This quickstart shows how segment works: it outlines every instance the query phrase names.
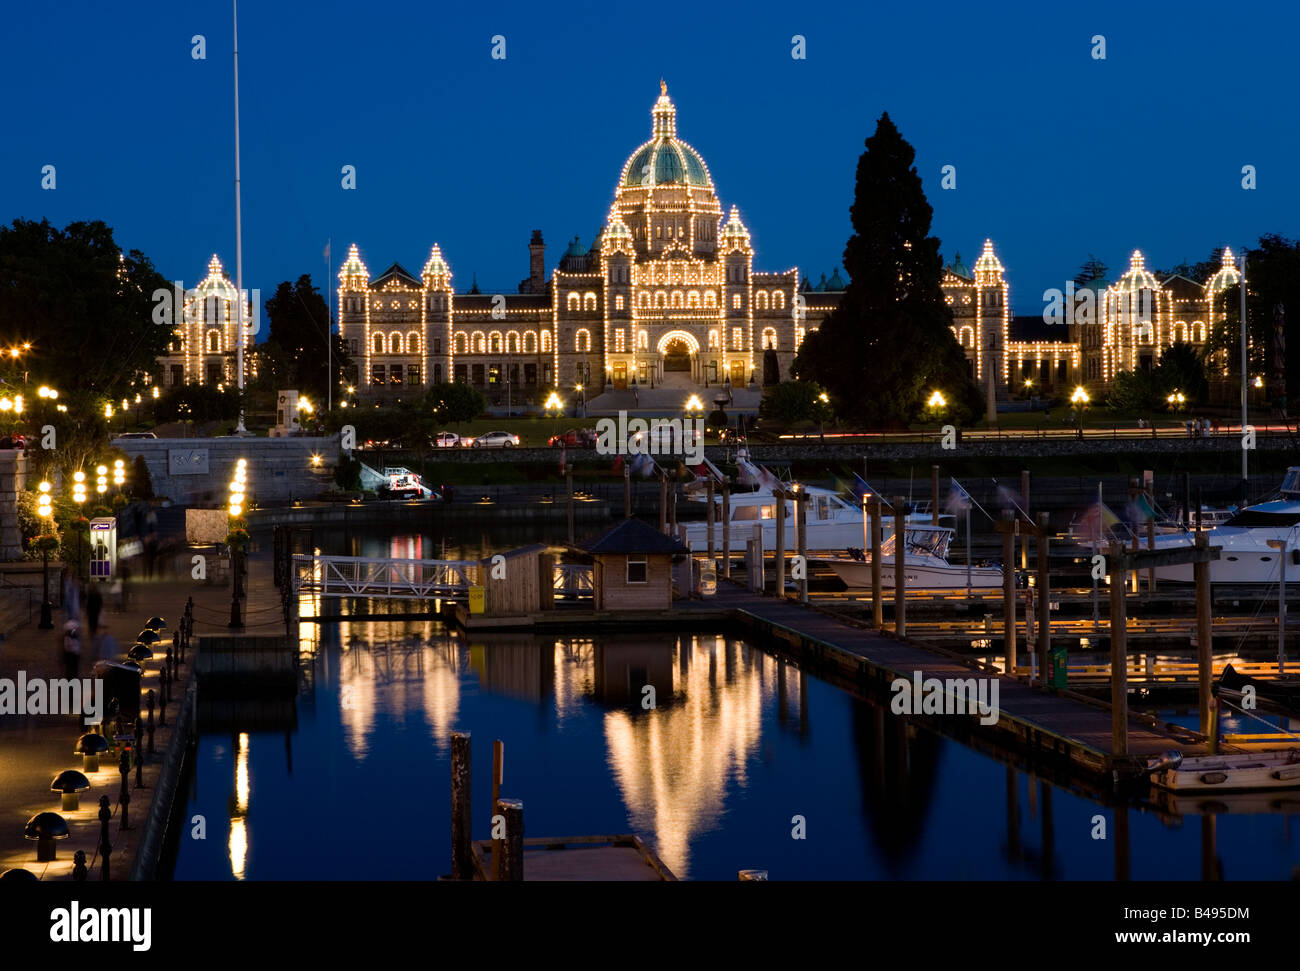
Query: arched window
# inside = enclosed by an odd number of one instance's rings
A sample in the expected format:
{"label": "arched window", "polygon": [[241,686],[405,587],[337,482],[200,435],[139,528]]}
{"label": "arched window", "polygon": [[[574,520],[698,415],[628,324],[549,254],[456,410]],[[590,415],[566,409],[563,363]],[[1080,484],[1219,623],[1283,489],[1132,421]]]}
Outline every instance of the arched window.
{"label": "arched window", "polygon": [[590,352],[591,348],[591,336],[589,330],[583,328],[575,331],[574,344],[575,352]]}
{"label": "arched window", "polygon": [[420,354],[420,337],[418,332],[412,331],[406,335],[406,350],[408,354]]}
{"label": "arched window", "polygon": [[586,311],[595,311],[597,308],[597,298],[595,294],[591,292],[588,292],[583,295],[583,309]]}
{"label": "arched window", "polygon": [[667,294],[663,291],[656,291],[654,299],[654,304],[655,308],[667,308]]}
{"label": "arched window", "polygon": [[1196,321],[1191,324],[1193,340],[1199,342],[1204,342],[1206,339],[1206,326],[1205,322],[1200,321]]}
{"label": "arched window", "polygon": [[512,330],[507,333],[506,338],[506,352],[512,354],[517,354],[520,350],[520,337],[518,332]]}
{"label": "arched window", "polygon": [[671,295],[671,307],[675,309],[679,309],[684,307],[684,296],[682,292],[678,290],[674,290]]}
{"label": "arched window", "polygon": [[699,292],[693,290],[688,292],[687,297],[687,308],[701,308],[701,300]]}
{"label": "arched window", "polygon": [[638,295],[638,307],[641,309],[649,309],[651,305],[651,299],[648,291],[641,291]]}
{"label": "arched window", "polygon": [[207,331],[206,338],[206,347],[207,353],[220,353],[220,332],[215,329]]}
{"label": "arched window", "polygon": [[649,347],[648,332],[643,329],[638,331],[637,336],[637,348],[640,349],[648,350]]}
{"label": "arched window", "polygon": [[742,299],[740,293],[734,293],[733,296],[733,309],[742,309]]}
{"label": "arched window", "polygon": [[776,350],[778,346],[777,341],[777,333],[774,327],[764,328],[762,335],[762,343],[765,350],[769,348]]}
{"label": "arched window", "polygon": [[454,353],[462,355],[468,353],[468,338],[466,332],[457,332],[454,341]]}
{"label": "arched window", "polygon": [[378,333],[373,335],[372,342],[372,351],[376,354],[383,354],[385,348],[383,335]]}
{"label": "arched window", "polygon": [[708,331],[708,347],[715,349],[718,347],[719,339],[719,335],[717,329],[712,329]]}
{"label": "arched window", "polygon": [[182,331],[176,329],[173,333],[170,343],[170,351],[173,353],[182,353],[184,350],[184,336]]}
{"label": "arched window", "polygon": [[576,311],[580,309],[580,295],[576,292],[570,292],[567,296],[566,306],[568,311]]}
{"label": "arched window", "polygon": [[536,353],[537,347],[537,335],[535,331],[529,330],[524,333],[523,338],[523,349],[524,353],[531,354]]}
{"label": "arched window", "polygon": [[500,354],[503,348],[502,335],[499,331],[494,331],[490,333],[488,341],[489,345],[490,353],[496,354]]}
{"label": "arched window", "polygon": [[755,309],[760,310],[764,310],[768,309],[768,296],[766,291],[759,290],[755,292],[754,305]]}
{"label": "arched window", "polygon": [[716,293],[712,290],[704,292],[704,308],[716,308],[717,304]]}
{"label": "arched window", "polygon": [[960,327],[960,332],[959,343],[964,347],[971,348],[975,348],[975,336],[973,327],[968,325]]}
{"label": "arched window", "polygon": [[620,294],[615,296],[615,311],[622,311],[625,309],[624,296]]}
{"label": "arched window", "polygon": [[402,353],[402,337],[400,333],[393,332],[389,338],[389,344],[390,352],[394,354],[398,354]]}
{"label": "arched window", "polygon": [[474,331],[471,338],[473,353],[482,354],[486,352],[486,337],[484,333],[480,331]]}
{"label": "arched window", "polygon": [[785,309],[785,296],[783,291],[776,290],[772,294],[772,305],[773,309]]}
{"label": "arched window", "polygon": [[551,352],[551,333],[548,328],[541,331],[541,344],[542,352]]}

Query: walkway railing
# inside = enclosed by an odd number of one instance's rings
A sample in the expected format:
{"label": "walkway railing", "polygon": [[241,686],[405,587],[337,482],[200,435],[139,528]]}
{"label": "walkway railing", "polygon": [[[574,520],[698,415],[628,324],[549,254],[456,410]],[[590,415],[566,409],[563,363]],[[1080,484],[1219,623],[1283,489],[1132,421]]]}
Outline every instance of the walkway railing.
{"label": "walkway railing", "polygon": [[469,588],[481,583],[481,564],[477,561],[463,561],[306,555],[297,553],[293,558],[293,593],[338,598],[377,598],[422,600],[460,596],[467,597]]}

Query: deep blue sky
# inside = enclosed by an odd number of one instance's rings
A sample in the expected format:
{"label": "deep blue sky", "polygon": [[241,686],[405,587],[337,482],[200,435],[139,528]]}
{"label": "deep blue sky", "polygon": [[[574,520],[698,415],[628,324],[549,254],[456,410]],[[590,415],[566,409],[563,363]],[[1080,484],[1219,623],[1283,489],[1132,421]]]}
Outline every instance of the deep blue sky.
{"label": "deep blue sky", "polygon": [[[269,294],[278,281],[308,272],[320,283],[326,239],[333,238],[331,285],[349,242],[357,241],[373,274],[397,260],[418,275],[433,241],[442,244],[457,285],[511,290],[526,275],[529,232],[543,229],[550,272],[575,233],[588,245],[608,211],[621,165],[650,132],[650,111],[662,75],[678,108],[678,133],[703,153],[725,207],[737,204],[754,237],[758,269],[797,267],[814,281],[842,259],[857,155],[885,109],[913,145],[947,260],[959,250],[968,265],[989,235],[1008,269],[1016,313],[1040,313],[1043,288],[1064,285],[1091,251],[1119,272],[1136,246],[1158,267],[1203,259],[1211,247],[1252,241],[1264,231],[1300,235],[1300,146],[1292,55],[1300,16],[1293,5],[1180,3],[1172,13],[1131,4],[1086,3],[1075,10],[1027,4],[798,4],[760,0],[745,4],[602,4],[262,3],[239,8],[245,284]],[[143,249],[167,277],[194,285],[215,250],[234,276],[233,147],[230,2],[10,4],[3,27],[4,140],[0,144],[0,218],[104,219],[124,246]],[[957,190],[940,190],[940,166],[957,166]],[[40,169],[57,165],[57,190],[40,190]],[[490,37],[506,36],[507,60],[490,59]],[[358,189],[341,189],[342,165],[357,166]],[[1244,164],[1257,166],[1258,190],[1240,188]],[[1093,34],[1106,36],[1106,61],[1089,57]],[[191,59],[192,35],[206,36],[207,60]],[[807,60],[789,56],[795,33],[807,37]]]}

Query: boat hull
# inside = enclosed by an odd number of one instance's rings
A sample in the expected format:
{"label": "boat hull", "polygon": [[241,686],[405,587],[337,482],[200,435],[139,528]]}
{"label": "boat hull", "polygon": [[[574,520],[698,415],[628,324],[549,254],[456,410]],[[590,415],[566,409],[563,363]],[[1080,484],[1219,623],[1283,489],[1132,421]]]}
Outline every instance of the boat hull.
{"label": "boat hull", "polygon": [[1176,792],[1235,791],[1250,791],[1300,788],[1300,749],[1282,752],[1252,753],[1185,758],[1175,767],[1165,769],[1152,775],[1152,782],[1159,787]]}
{"label": "boat hull", "polygon": [[[904,567],[905,583],[908,589],[967,589],[967,569],[965,565],[944,563],[937,560],[933,562],[915,562],[907,560]],[[818,561],[828,566],[850,589],[870,589],[872,585],[871,562],[848,559],[826,559]],[[972,567],[969,574],[971,589],[1002,589],[1003,573],[1000,567]],[[895,564],[892,557],[881,557],[881,584],[884,589],[893,589],[895,578]]]}

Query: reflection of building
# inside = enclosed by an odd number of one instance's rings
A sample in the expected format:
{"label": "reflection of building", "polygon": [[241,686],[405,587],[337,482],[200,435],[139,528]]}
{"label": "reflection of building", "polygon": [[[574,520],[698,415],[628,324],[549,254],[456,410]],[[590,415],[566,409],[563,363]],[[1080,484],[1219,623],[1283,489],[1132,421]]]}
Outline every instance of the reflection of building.
{"label": "reflection of building", "polygon": [[[193,289],[183,293],[183,307],[172,309],[178,318],[167,354],[158,359],[159,375],[156,383],[168,387],[184,384],[235,385],[236,381],[238,314],[235,286],[225,274],[220,261],[214,253],[209,264],[207,277]],[[249,291],[245,289],[244,348],[245,379],[256,376],[255,362],[251,353],[257,330],[253,314],[255,309]]]}
{"label": "reflection of building", "polygon": [[[675,646],[667,636],[660,636],[639,644],[622,639],[597,644],[595,648],[594,695],[600,703],[612,707],[659,708],[673,701]],[[653,694],[646,691],[647,687],[653,689]]]}
{"label": "reflection of building", "polygon": [[517,399],[555,387],[672,383],[750,383],[767,347],[775,349],[784,376],[808,327],[815,329],[839,297],[830,291],[801,291],[796,267],[775,273],[754,270],[752,238],[735,205],[724,210],[703,157],[677,135],[676,108],[663,87],[652,111],[651,138],[631,153],[620,171],[608,220],[589,248],[575,238],[547,280],[543,236],[535,230],[529,243],[529,274],[514,293],[453,292],[451,264],[435,243],[419,277],[395,263],[372,279],[354,244],[339,274],[340,329],[359,371],[355,385],[371,398],[396,397],[432,383],[458,381],[503,394],[508,386]]}

